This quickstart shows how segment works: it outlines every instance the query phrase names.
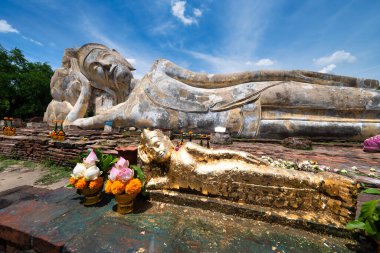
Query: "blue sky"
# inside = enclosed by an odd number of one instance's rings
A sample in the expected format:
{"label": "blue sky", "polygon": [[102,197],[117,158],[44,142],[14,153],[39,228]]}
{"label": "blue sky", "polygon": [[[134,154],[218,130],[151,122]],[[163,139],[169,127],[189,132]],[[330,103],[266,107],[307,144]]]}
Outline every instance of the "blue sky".
{"label": "blue sky", "polygon": [[136,67],[135,77],[139,78],[148,72],[155,59],[166,58],[183,67],[199,72],[220,73],[267,69],[301,69],[368,78],[380,79],[380,1],[374,0],[287,0],[265,0],[261,1],[249,0],[196,0],[192,1],[158,0],[91,0],[86,1],[74,0],[0,0],[0,44],[7,49],[20,48],[30,61],[48,62],[54,69],[60,66],[64,48],[77,47],[89,42],[102,43],[121,52]]}

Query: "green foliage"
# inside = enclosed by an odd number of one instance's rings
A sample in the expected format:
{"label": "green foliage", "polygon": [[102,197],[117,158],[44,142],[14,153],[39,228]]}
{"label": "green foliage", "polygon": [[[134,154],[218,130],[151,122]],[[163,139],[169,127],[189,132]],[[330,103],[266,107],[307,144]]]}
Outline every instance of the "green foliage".
{"label": "green foliage", "polygon": [[376,205],[380,202],[380,198],[379,200],[373,200],[365,202],[362,205],[360,214],[358,219],[354,221],[349,221],[345,228],[351,230],[355,229],[359,230],[363,232],[367,235],[374,238],[376,240],[380,240],[380,207]]}
{"label": "green foliage", "polygon": [[2,171],[10,166],[18,164],[20,162],[17,160],[11,159],[4,156],[0,156],[0,172]]}
{"label": "green foliage", "polygon": [[20,117],[24,119],[36,116],[42,116],[47,106],[51,99],[50,92],[50,80],[53,72],[50,66],[46,63],[42,63],[38,62],[34,63],[27,61],[21,50],[16,48],[8,51],[0,45],[0,115],[16,117]]}
{"label": "green foliage", "polygon": [[137,178],[142,182],[142,186],[141,193],[144,197],[145,196],[147,195],[146,190],[145,180],[145,176],[142,170],[139,166],[135,165],[132,165],[130,166],[134,171],[135,178]]}
{"label": "green foliage", "polygon": [[369,188],[367,189],[361,192],[364,192],[362,193],[373,194],[380,195],[380,190],[378,189],[373,188]]}
{"label": "green foliage", "polygon": [[73,170],[69,167],[60,166],[50,161],[45,161],[43,164],[31,161],[27,161],[17,160],[10,158],[5,157],[0,155],[0,172],[7,168],[11,166],[15,166],[17,168],[40,169],[45,171],[44,175],[35,182],[35,184],[48,185],[57,182],[62,179],[68,177]]}
{"label": "green foliage", "polygon": [[34,183],[36,184],[45,185],[49,185],[53,183],[57,182],[64,178],[68,178],[72,172],[72,168],[58,165],[48,160],[43,163],[43,169],[48,172],[40,178]]}

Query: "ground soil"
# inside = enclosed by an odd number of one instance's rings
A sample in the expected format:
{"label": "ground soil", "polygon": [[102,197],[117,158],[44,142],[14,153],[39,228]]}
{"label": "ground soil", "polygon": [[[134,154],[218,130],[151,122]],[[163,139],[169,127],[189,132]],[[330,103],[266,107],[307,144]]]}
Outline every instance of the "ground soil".
{"label": "ground soil", "polygon": [[69,183],[67,178],[62,179],[55,183],[47,185],[36,184],[36,181],[48,173],[43,167],[38,166],[34,168],[28,168],[21,163],[23,162],[20,162],[9,166],[0,172],[0,192],[19,186],[25,185],[29,185],[39,187],[51,189],[56,189],[65,185]]}

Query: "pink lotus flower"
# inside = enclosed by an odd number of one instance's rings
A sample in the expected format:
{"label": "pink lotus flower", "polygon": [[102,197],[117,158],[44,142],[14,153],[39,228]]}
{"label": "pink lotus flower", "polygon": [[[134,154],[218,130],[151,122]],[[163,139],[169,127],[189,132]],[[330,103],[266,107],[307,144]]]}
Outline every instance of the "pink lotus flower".
{"label": "pink lotus flower", "polygon": [[112,167],[112,169],[110,171],[109,179],[112,181],[116,180],[117,175],[118,175],[120,170],[115,167]]}
{"label": "pink lotus flower", "polygon": [[116,180],[116,179],[121,181],[126,182],[132,178],[134,177],[134,170],[129,168],[128,169],[129,163],[129,161],[124,159],[123,157],[120,157],[118,161],[115,165],[110,171],[109,179],[112,181]]}
{"label": "pink lotus flower", "polygon": [[120,157],[118,161],[115,165],[117,169],[128,168],[129,164],[129,161],[124,159],[123,157]]}
{"label": "pink lotus flower", "polygon": [[84,160],[83,158],[84,163],[92,166],[96,164],[97,161],[99,161],[94,151],[92,149],[90,153]]}
{"label": "pink lotus flower", "polygon": [[123,182],[126,182],[133,178],[134,174],[134,170],[133,170],[129,168],[122,168],[119,172],[117,176],[117,179]]}

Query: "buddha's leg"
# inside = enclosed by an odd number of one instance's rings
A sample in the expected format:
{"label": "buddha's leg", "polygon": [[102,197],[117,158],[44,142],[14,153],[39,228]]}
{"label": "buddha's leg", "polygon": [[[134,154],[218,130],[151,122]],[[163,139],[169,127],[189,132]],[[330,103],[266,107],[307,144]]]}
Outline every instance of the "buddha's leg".
{"label": "buddha's leg", "polygon": [[232,163],[220,161],[219,165],[210,163],[202,167],[202,163],[193,173],[182,173],[175,178],[176,184],[182,188],[188,188],[202,192],[204,194],[209,194],[224,197],[236,201],[242,201],[246,203],[287,209],[323,212],[328,213],[340,220],[346,220],[354,215],[356,199],[356,187],[355,182],[350,179],[330,173],[322,173],[316,174],[305,172],[274,168],[263,166],[246,166],[238,162]]}
{"label": "buddha's leg", "polygon": [[263,92],[261,98],[261,118],[260,131],[257,137],[264,138],[284,138],[290,136],[302,136],[331,138],[360,139],[374,135],[380,130],[380,107],[378,101],[380,101],[380,92],[374,89],[328,86],[312,84],[298,83],[293,82],[276,86]]}

